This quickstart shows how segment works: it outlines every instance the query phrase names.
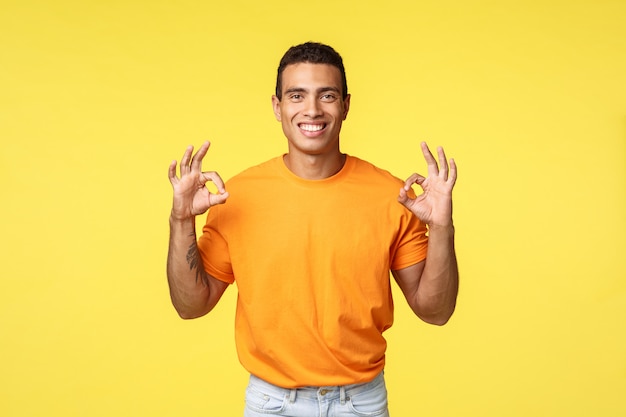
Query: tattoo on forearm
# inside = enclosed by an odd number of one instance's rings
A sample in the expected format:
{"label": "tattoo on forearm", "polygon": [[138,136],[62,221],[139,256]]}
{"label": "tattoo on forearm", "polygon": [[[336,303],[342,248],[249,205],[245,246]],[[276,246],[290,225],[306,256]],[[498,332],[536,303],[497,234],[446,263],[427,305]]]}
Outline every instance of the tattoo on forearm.
{"label": "tattoo on forearm", "polygon": [[196,277],[196,284],[200,279],[204,286],[209,286],[209,279],[207,274],[203,267],[198,248],[197,243],[194,241],[190,246],[187,254],[186,259],[188,263],[191,271],[195,269]]}

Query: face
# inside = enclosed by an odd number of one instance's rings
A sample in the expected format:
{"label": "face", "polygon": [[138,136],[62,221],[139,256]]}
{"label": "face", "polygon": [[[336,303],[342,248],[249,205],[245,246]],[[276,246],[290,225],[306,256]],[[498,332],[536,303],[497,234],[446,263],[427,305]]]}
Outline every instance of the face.
{"label": "face", "polygon": [[339,153],[339,136],[342,124],[346,117],[349,109],[350,95],[342,100],[342,84],[340,71],[335,66],[323,64],[299,63],[287,66],[282,75],[282,100],[272,96],[274,112],[277,120],[281,122],[283,131],[288,140],[290,154],[317,155],[335,155]]}

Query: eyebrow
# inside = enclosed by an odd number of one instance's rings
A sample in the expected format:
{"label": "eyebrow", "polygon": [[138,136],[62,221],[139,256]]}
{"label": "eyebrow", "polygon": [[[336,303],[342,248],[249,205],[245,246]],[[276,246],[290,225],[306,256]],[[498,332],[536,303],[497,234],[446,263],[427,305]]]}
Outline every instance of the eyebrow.
{"label": "eyebrow", "polygon": [[[336,92],[338,95],[340,92],[339,88],[329,86],[327,87],[321,87],[316,90],[316,93],[322,93],[331,91],[332,92]],[[301,87],[293,87],[288,89],[284,92],[287,94],[292,93],[304,93],[309,92],[309,90],[305,88]]]}

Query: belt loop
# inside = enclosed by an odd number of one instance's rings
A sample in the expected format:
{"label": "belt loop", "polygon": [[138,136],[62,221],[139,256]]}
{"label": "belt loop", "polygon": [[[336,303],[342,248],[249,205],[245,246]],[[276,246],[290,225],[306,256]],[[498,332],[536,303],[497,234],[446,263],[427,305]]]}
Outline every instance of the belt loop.
{"label": "belt loop", "polygon": [[296,389],[291,389],[290,392],[289,399],[290,403],[294,403],[296,399]]}
{"label": "belt loop", "polygon": [[340,401],[341,405],[344,405],[346,401],[346,397],[345,386],[340,386]]}

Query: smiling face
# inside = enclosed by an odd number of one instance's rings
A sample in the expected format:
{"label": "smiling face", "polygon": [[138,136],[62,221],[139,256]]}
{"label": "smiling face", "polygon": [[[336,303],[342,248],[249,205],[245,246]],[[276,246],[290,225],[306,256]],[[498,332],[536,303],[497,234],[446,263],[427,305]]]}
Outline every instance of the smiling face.
{"label": "smiling face", "polygon": [[314,64],[305,62],[288,65],[282,73],[282,100],[275,96],[272,97],[274,112],[277,120],[281,122],[283,131],[288,140],[289,154],[295,157],[304,156],[335,157],[340,154],[339,145],[339,136],[342,124],[346,117],[349,109],[350,95],[342,100],[342,79],[339,69],[334,66],[326,64]]}

